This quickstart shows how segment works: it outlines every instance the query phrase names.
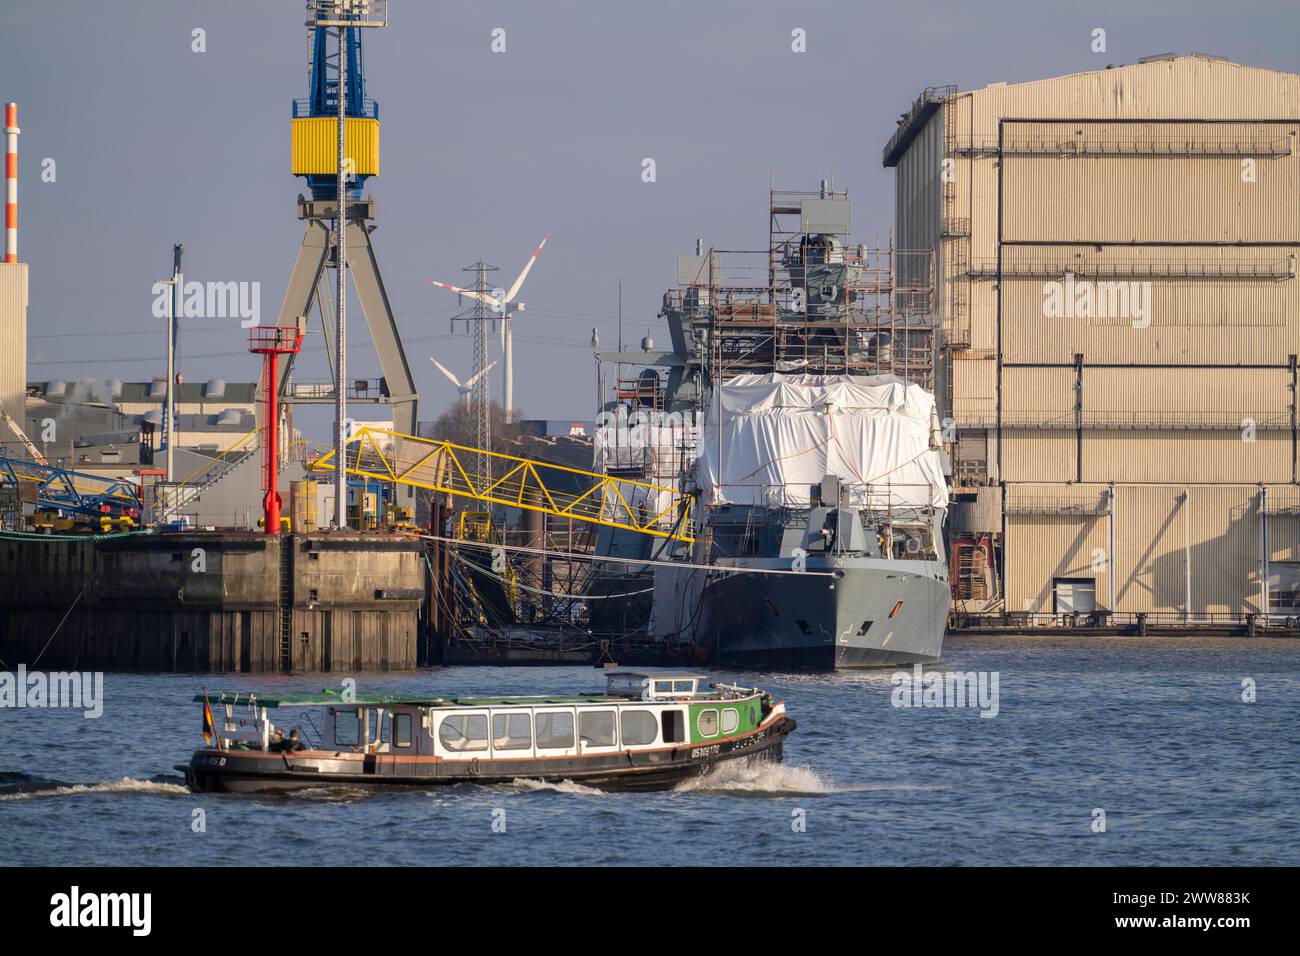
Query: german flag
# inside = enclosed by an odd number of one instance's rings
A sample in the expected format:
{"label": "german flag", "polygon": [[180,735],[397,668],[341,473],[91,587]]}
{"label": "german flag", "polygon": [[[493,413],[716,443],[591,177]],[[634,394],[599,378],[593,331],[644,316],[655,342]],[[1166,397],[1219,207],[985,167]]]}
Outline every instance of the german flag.
{"label": "german flag", "polygon": [[215,731],[213,714],[209,703],[207,694],[205,688],[204,693],[203,724],[203,737],[206,746],[212,747]]}

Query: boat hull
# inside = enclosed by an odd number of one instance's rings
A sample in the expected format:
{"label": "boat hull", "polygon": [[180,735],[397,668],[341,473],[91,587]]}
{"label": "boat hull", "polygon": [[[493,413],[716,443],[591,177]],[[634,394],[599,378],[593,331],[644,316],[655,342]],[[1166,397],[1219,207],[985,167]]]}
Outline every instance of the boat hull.
{"label": "boat hull", "polygon": [[[822,563],[809,559],[807,570],[833,574],[733,574],[714,579],[704,588],[702,636],[713,644],[713,659],[722,666],[761,670],[830,670],[886,667],[938,661],[941,651],[950,605],[950,593],[942,563],[850,558]],[[731,563],[788,568],[788,562],[768,559],[739,559]]]}
{"label": "boat hull", "polygon": [[457,784],[501,784],[523,779],[555,783],[566,781],[608,791],[662,791],[704,773],[719,763],[737,759],[781,761],[785,737],[795,729],[795,720],[778,714],[750,733],[709,744],[683,744],[655,749],[566,757],[466,760],[306,751],[285,754],[235,750],[199,750],[184,768],[187,786],[194,792],[257,793],[338,787],[390,790]]}

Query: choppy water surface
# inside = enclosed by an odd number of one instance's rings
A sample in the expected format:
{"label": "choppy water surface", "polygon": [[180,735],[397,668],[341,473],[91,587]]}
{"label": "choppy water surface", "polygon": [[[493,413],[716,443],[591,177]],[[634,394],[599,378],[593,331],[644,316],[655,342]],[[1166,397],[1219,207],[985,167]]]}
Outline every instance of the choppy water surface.
{"label": "choppy water surface", "polygon": [[[800,727],[787,743],[784,766],[731,766],[665,794],[605,794],[576,785],[527,782],[488,788],[466,786],[374,795],[320,793],[276,798],[189,794],[175,769],[200,742],[197,689],[316,690],[345,676],[265,677],[107,674],[104,717],[93,720],[62,710],[0,710],[0,835],[10,864],[715,864],[1300,864],[1300,827],[1293,811],[1300,793],[1296,724],[1300,709],[1300,642],[1282,640],[975,638],[949,640],[943,668],[999,674],[999,714],[990,720],[975,709],[896,709],[890,671],[816,676],[715,672],[730,681],[761,686],[783,698]],[[359,677],[360,693],[586,692],[603,688],[601,672],[590,668],[458,668]],[[192,832],[194,809],[206,811],[206,833]],[[1242,702],[1244,678],[1255,681],[1257,702]],[[505,809],[506,833],[493,833],[494,810]],[[1106,813],[1106,833],[1093,833],[1094,809]]]}

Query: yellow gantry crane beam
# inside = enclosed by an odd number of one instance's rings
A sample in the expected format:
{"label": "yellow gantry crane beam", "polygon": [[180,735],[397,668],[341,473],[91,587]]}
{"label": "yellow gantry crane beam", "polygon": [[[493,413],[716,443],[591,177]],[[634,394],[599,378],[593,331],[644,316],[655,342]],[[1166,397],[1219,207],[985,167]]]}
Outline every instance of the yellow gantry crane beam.
{"label": "yellow gantry crane beam", "polygon": [[[693,541],[693,497],[676,489],[434,440],[366,427],[358,430],[348,442],[346,474],[426,489],[687,542]],[[333,450],[310,465],[313,470],[336,471]],[[488,475],[478,474],[479,462],[488,462]]]}

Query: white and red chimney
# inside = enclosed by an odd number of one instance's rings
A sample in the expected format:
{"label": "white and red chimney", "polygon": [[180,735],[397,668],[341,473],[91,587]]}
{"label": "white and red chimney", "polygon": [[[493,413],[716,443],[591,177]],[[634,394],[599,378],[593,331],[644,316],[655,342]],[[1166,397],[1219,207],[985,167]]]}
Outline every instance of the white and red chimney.
{"label": "white and red chimney", "polygon": [[18,135],[20,131],[17,121],[17,105],[11,102],[5,105],[5,139],[6,143],[5,164],[6,191],[5,212],[5,242],[4,263],[17,263],[17,185]]}

